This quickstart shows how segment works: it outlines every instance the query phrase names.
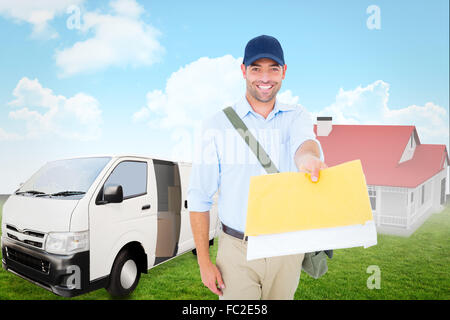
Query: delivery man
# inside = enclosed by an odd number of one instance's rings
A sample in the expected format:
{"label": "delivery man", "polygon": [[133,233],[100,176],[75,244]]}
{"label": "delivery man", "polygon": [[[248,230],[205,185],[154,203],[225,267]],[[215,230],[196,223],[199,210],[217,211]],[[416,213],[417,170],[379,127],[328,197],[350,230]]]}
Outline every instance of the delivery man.
{"label": "delivery man", "polygon": [[[244,235],[250,177],[267,173],[235,130],[222,110],[203,122],[203,131],[200,155],[193,165],[188,192],[188,200],[191,224],[197,251],[197,257],[203,284],[222,299],[292,299],[298,286],[304,254],[299,254],[246,261],[247,242]],[[282,104],[276,97],[286,73],[287,68],[282,48],[278,40],[271,36],[261,35],[249,41],[246,47],[241,70],[246,83],[246,92],[244,97],[232,107],[251,132],[255,132],[255,136],[280,171],[300,171],[310,173],[313,181],[317,181],[320,169],[326,168],[320,144],[313,133],[313,124],[309,114],[302,106]],[[218,212],[222,230],[219,236],[218,251],[215,265],[211,260],[209,254],[209,211],[213,202],[213,196],[219,189]],[[233,140],[228,137],[238,137]]]}

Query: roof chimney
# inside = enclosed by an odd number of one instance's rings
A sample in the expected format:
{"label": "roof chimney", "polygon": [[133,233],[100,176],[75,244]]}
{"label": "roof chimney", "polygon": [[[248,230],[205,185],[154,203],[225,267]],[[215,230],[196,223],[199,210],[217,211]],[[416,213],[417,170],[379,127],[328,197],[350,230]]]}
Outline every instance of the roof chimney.
{"label": "roof chimney", "polygon": [[328,136],[332,130],[332,117],[317,117],[317,136]]}

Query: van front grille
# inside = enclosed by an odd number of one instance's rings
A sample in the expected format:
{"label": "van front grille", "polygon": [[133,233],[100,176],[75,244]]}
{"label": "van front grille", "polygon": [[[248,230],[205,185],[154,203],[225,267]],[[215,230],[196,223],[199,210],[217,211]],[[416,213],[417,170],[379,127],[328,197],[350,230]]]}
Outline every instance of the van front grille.
{"label": "van front grille", "polygon": [[28,230],[20,230],[14,226],[6,224],[6,229],[10,232],[7,232],[7,236],[10,238],[35,247],[38,248],[43,248],[43,244],[45,235],[46,234],[41,232]]}
{"label": "van front grille", "polygon": [[19,241],[20,241],[17,237],[9,233],[7,233],[7,236],[12,239]]}
{"label": "van front grille", "polygon": [[39,238],[44,238],[45,234],[33,231],[24,231],[23,234]]}
{"label": "van front grille", "polygon": [[43,243],[42,245],[42,243],[29,240],[24,240],[23,242],[30,245],[34,246],[38,248],[42,248]]}
{"label": "van front grille", "polygon": [[6,250],[7,258],[38,271],[47,274],[49,273],[50,264],[48,261],[37,258],[25,253],[16,250],[6,246]]}

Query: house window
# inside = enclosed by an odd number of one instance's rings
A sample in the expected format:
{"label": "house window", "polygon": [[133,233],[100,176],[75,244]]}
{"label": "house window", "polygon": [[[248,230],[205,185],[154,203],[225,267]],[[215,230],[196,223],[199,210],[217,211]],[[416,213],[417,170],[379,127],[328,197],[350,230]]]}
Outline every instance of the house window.
{"label": "house window", "polygon": [[411,195],[411,203],[413,203],[414,199],[414,192],[412,192]]}
{"label": "house window", "polygon": [[425,185],[426,184],[422,185],[422,189],[421,202],[422,206],[424,204],[425,190]]}
{"label": "house window", "polygon": [[446,195],[445,194],[446,182],[446,178],[445,178],[441,180],[441,191],[440,204],[444,205],[445,203],[445,199]]}
{"label": "house window", "polygon": [[368,190],[371,206],[372,210],[376,210],[376,191],[374,189],[370,189]]}
{"label": "house window", "polygon": [[410,146],[412,149],[413,145],[413,136],[411,136],[410,142]]}

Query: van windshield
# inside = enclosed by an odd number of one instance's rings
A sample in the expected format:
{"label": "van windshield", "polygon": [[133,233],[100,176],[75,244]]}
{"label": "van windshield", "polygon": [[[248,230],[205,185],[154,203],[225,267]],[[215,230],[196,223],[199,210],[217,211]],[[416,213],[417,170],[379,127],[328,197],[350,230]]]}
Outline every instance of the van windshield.
{"label": "van windshield", "polygon": [[87,158],[81,158],[53,161],[46,164],[39,170],[25,183],[14,193],[20,195],[38,197],[50,197],[63,198],[78,199],[82,198],[102,170],[111,159],[111,157],[91,157]]}

